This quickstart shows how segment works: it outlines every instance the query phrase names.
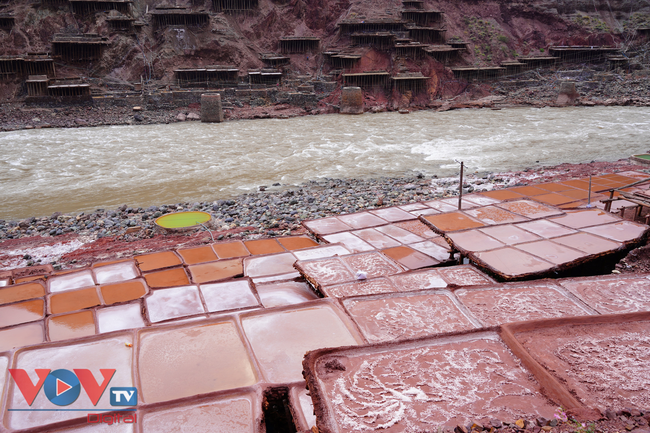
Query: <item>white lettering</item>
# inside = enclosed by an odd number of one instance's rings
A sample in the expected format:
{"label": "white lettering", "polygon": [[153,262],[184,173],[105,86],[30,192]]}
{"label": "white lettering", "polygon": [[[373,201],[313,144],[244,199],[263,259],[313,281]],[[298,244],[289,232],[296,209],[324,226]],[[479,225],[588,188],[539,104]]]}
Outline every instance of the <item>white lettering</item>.
{"label": "white lettering", "polygon": [[127,402],[131,399],[135,391],[128,391],[122,390],[116,391],[118,390],[114,390],[112,391],[116,397],[115,402],[116,400],[116,404],[121,402],[121,397],[124,396]]}

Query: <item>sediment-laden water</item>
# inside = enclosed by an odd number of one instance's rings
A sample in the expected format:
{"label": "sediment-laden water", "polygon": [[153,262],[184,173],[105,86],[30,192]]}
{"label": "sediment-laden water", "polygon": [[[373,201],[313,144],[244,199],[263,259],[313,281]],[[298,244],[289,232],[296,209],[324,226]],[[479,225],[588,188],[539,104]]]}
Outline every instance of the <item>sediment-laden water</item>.
{"label": "sediment-laden water", "polygon": [[367,114],[359,116],[329,115],[205,124],[193,121],[166,125],[112,126],[91,128],[26,130],[0,133],[0,218],[11,219],[50,214],[55,211],[67,212],[117,207],[122,204],[134,206],[224,198],[274,183],[293,184],[319,178],[398,176],[415,172],[444,176],[456,174],[461,159],[471,171],[511,171],[533,166],[620,159],[650,149],[650,108],[626,107],[595,107],[591,108],[522,108],[498,110],[462,110],[439,113],[422,111],[404,115],[396,113]]}

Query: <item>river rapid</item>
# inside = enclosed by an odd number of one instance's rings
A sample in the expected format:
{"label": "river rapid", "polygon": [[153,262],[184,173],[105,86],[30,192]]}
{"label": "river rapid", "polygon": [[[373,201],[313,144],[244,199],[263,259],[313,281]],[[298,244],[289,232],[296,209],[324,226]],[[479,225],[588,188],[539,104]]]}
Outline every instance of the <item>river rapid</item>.
{"label": "river rapid", "polygon": [[572,107],[568,108],[529,108],[462,110],[444,112],[420,111],[405,115],[393,112],[352,116],[334,114],[283,119],[246,120],[212,124],[191,122],[157,125],[111,126],[70,129],[35,129],[0,133],[0,219],[13,219],[48,215],[56,211],[75,212],[117,207],[122,204],[144,207],[157,204],[223,199],[275,183],[291,185],[318,178],[363,178],[421,173],[442,176],[456,175],[461,159],[472,172],[497,172],[519,170],[534,166],[621,159],[650,149],[650,107]]}

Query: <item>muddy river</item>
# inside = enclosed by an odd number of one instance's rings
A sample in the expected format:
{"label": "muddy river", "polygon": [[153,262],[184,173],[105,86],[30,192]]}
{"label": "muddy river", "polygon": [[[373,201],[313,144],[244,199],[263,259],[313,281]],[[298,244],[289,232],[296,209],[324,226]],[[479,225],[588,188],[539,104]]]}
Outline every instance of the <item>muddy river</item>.
{"label": "muddy river", "polygon": [[417,172],[442,176],[455,174],[459,169],[454,159],[463,160],[471,171],[511,171],[533,166],[620,159],[650,149],[650,108],[624,107],[596,107],[592,108],[521,108],[498,110],[459,110],[440,113],[422,111],[404,115],[396,113],[365,114],[360,116],[328,115],[285,119],[247,120],[213,124],[190,122],[165,125],[113,126],[89,128],[28,130],[0,133],[0,219],[47,215],[55,211],[67,212],[117,207],[122,204],[137,206],[224,198],[275,183],[298,184],[306,180],[322,178],[397,176]]}

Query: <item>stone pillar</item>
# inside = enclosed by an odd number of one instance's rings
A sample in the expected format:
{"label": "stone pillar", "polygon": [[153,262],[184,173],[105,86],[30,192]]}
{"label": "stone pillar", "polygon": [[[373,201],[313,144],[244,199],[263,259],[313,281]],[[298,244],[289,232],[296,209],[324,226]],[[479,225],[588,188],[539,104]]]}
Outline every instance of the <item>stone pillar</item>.
{"label": "stone pillar", "polygon": [[345,114],[363,114],[363,95],[361,87],[342,87],[340,109],[340,113]]}
{"label": "stone pillar", "polygon": [[571,81],[564,81],[560,83],[559,94],[556,103],[559,105],[573,105],[579,96],[575,86],[575,82]]}
{"label": "stone pillar", "polygon": [[201,94],[201,122],[217,123],[224,122],[223,113],[221,101],[221,95],[217,93],[213,94]]}

